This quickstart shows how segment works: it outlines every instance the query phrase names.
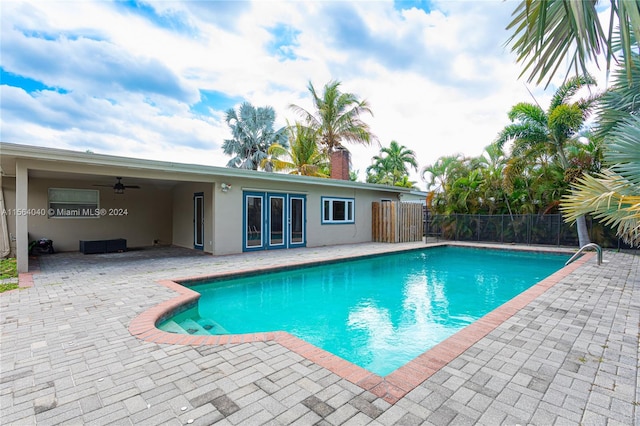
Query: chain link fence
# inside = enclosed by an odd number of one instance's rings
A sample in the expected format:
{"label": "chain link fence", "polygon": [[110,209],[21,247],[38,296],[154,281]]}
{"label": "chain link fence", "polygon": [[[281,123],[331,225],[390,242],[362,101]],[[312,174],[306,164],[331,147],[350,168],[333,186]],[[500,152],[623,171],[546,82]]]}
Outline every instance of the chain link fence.
{"label": "chain link fence", "polygon": [[[474,215],[464,214],[442,215],[432,215],[427,211],[425,225],[425,234],[427,238],[432,238],[459,241],[469,241],[510,243],[534,245],[579,246],[576,228],[575,224],[569,224],[564,222],[561,214],[537,215],[533,214],[515,215]],[[587,217],[587,224],[591,241],[596,243],[605,248],[627,249],[631,247],[617,237],[613,230]]]}

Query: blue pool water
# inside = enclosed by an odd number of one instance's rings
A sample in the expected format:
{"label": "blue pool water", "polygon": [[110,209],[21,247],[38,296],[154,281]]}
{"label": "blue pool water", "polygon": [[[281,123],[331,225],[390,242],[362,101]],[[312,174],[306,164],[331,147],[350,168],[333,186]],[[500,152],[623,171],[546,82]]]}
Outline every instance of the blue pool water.
{"label": "blue pool water", "polygon": [[564,255],[452,247],[439,247],[428,249],[238,278],[191,286],[202,295],[197,306],[179,314],[158,327],[167,331],[211,334],[285,331],[381,376],[388,374],[562,267],[569,256]]}

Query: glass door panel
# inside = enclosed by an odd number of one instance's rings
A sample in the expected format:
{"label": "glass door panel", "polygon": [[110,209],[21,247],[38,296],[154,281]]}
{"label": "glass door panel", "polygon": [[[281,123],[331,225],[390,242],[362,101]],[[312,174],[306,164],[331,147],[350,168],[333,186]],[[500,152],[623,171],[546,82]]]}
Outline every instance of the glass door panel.
{"label": "glass door panel", "polygon": [[304,232],[305,228],[304,223],[305,218],[304,209],[304,199],[300,197],[294,197],[290,197],[289,222],[289,227],[290,245],[303,245],[305,242],[305,237]]}
{"label": "glass door panel", "polygon": [[194,248],[199,249],[203,249],[204,243],[204,197],[203,193],[195,193],[194,196]]}
{"label": "glass door panel", "polygon": [[263,196],[247,195],[245,198],[245,240],[246,248],[261,248],[263,245]]}
{"label": "glass door panel", "polygon": [[269,196],[269,247],[283,247],[285,244],[284,232],[285,228],[285,196]]}

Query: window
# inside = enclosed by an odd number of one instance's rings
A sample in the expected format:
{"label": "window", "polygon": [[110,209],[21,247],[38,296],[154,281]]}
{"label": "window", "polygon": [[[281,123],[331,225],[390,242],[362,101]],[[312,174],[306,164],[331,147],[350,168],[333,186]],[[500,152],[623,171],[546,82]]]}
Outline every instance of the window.
{"label": "window", "polygon": [[354,223],[354,199],[332,198],[328,198],[322,197],[322,204],[323,208],[322,217],[322,223]]}
{"label": "window", "polygon": [[60,188],[49,188],[48,193],[48,216],[52,218],[96,218],[100,216],[99,203],[99,191],[95,190]]}

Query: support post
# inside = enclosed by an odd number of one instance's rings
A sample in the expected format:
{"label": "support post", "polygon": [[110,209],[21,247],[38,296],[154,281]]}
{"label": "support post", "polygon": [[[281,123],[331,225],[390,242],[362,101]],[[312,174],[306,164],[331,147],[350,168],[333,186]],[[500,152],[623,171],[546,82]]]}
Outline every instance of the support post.
{"label": "support post", "polygon": [[[28,240],[28,215],[15,215],[16,225],[16,255],[17,269],[19,273],[23,273],[28,272],[29,255],[28,250],[29,241]],[[16,211],[28,211],[28,169],[22,161],[16,160]]]}

